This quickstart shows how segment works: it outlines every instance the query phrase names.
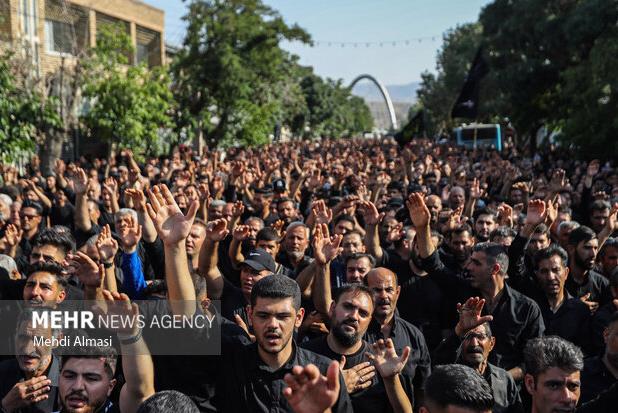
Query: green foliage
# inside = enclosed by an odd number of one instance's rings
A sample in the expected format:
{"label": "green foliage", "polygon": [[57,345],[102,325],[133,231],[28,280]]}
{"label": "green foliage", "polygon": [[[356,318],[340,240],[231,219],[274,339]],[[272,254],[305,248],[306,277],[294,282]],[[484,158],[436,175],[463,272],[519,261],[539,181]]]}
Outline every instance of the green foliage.
{"label": "green foliage", "polygon": [[12,71],[11,65],[13,56],[7,53],[0,57],[0,149],[0,162],[12,162],[19,156],[34,151],[38,137],[44,132],[62,128],[62,121],[57,110],[58,100],[52,97],[45,99],[43,95],[35,88],[26,89],[20,85],[18,80]]}
{"label": "green foliage", "polygon": [[114,26],[106,26],[101,29],[97,37],[97,45],[83,63],[86,75],[83,87],[83,95],[91,105],[81,119],[93,137],[110,143],[115,143],[120,147],[129,147],[138,155],[142,154],[155,155],[162,152],[161,133],[172,126],[170,113],[173,98],[170,88],[171,82],[169,76],[164,68],[148,69],[145,65],[133,66],[125,66],[128,62],[127,56],[133,52],[130,37],[119,28]]}
{"label": "green foliage", "polygon": [[351,98],[349,91],[336,82],[323,81],[312,73],[312,69],[299,66],[297,57],[286,52],[279,46],[282,40],[310,43],[310,36],[300,27],[287,25],[279,14],[259,0],[194,0],[189,3],[187,16],[188,28],[184,44],[173,66],[176,98],[179,104],[178,128],[185,131],[203,131],[210,146],[235,144],[258,145],[266,143],[276,124],[287,127],[297,136],[303,134],[306,127],[311,128],[313,135],[339,136],[372,128],[368,107]]}

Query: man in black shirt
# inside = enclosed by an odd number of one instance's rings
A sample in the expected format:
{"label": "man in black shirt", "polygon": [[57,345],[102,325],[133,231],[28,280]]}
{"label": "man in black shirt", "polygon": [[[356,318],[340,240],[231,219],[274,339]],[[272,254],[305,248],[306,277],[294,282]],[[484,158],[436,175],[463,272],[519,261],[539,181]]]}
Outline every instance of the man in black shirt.
{"label": "man in black shirt", "polygon": [[419,254],[422,259],[424,268],[430,275],[450,297],[452,303],[465,302],[469,297],[482,296],[488,304],[484,307],[484,313],[493,315],[493,320],[490,325],[496,338],[496,347],[492,355],[490,362],[508,371],[516,381],[523,379],[523,348],[529,339],[542,336],[545,328],[539,307],[535,302],[509,287],[505,282],[509,261],[505,249],[500,244],[484,243],[476,245],[466,267],[466,279],[444,267],[431,240],[430,224],[430,214],[421,195],[412,193],[407,203],[411,218],[418,232]]}
{"label": "man in black shirt", "polygon": [[582,382],[581,403],[585,403],[595,397],[618,381],[618,312],[615,312],[604,332],[605,346],[605,351],[603,355],[589,358],[584,361],[584,367],[581,377]]}
{"label": "man in black shirt", "polygon": [[485,301],[476,297],[470,297],[459,310],[459,320],[455,328],[455,334],[443,340],[433,355],[435,364],[448,364],[454,362],[471,367],[487,380],[493,392],[495,403],[493,413],[508,413],[524,412],[516,383],[510,375],[503,369],[488,362],[489,356],[495,345],[496,340],[493,336],[488,321],[491,321],[492,316],[480,316]]}
{"label": "man in black shirt", "polygon": [[[347,390],[351,395],[354,412],[372,412],[389,411],[391,407],[408,405],[411,410],[410,402],[403,389],[398,372],[390,377],[375,378],[375,367],[367,361],[367,357],[371,350],[371,346],[362,339],[371,320],[373,308],[373,298],[371,292],[361,284],[349,284],[335,290],[334,299],[329,310],[330,324],[331,328],[328,336],[317,338],[303,345],[307,349],[333,360],[341,360],[342,371]],[[409,346],[401,356],[401,370],[405,364],[409,350]]]}
{"label": "man in black shirt", "polygon": [[[249,346],[223,336],[222,357],[215,357],[204,367],[217,378],[215,404],[221,412],[292,412],[291,407],[283,394],[285,387],[284,377],[293,371],[294,367],[314,364],[324,376],[330,364],[329,360],[310,351],[297,347],[292,337],[295,328],[300,327],[305,312],[300,306],[301,297],[299,288],[295,281],[283,276],[270,276],[262,279],[253,286],[251,293],[251,304],[249,314],[257,341]],[[332,408],[333,412],[351,411],[350,399],[341,379],[337,404]]]}
{"label": "man in black shirt", "polygon": [[599,307],[610,301],[611,295],[609,288],[609,283],[605,277],[593,270],[598,249],[598,241],[596,233],[591,229],[585,226],[580,226],[572,231],[569,237],[569,243],[568,248],[570,273],[564,288],[575,298],[581,298],[588,306],[593,314]]}
{"label": "man in black shirt", "polygon": [[370,271],[365,278],[365,283],[372,292],[375,306],[372,320],[365,336],[365,340],[372,344],[384,340],[392,340],[396,354],[403,354],[406,348],[410,348],[410,356],[401,374],[403,387],[406,393],[411,400],[421,401],[425,381],[431,370],[431,361],[425,340],[419,329],[401,318],[396,313],[397,303],[401,289],[396,274],[386,268],[380,267]]}

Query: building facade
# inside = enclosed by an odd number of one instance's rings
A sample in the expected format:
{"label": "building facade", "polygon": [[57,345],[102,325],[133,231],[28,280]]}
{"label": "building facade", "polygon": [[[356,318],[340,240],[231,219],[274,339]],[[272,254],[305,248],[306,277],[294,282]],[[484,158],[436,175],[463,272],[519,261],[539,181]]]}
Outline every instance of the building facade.
{"label": "building facade", "polygon": [[61,64],[70,64],[86,50],[95,45],[98,31],[105,25],[111,24],[121,27],[131,38],[135,51],[127,58],[132,65],[144,62],[150,67],[165,64],[164,27],[164,11],[136,0],[0,0],[0,39],[4,48],[11,47],[15,52],[22,51],[27,53],[39,75],[44,78],[58,69]]}

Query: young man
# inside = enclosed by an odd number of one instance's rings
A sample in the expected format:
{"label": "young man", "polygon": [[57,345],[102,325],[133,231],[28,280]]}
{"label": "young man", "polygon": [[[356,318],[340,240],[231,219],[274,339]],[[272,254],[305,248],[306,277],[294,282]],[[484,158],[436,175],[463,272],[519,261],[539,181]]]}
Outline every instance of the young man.
{"label": "young man", "polygon": [[[249,315],[255,336],[256,342],[248,345],[223,337],[223,356],[212,358],[205,367],[216,378],[217,384],[215,404],[220,411],[238,412],[243,411],[271,411],[275,405],[278,412],[293,411],[282,395],[285,387],[284,375],[292,373],[294,366],[314,364],[322,375],[326,375],[330,363],[328,359],[296,346],[292,336],[295,328],[300,327],[305,312],[300,306],[301,297],[299,288],[295,281],[287,277],[279,276],[269,276],[258,281],[251,290],[251,303]],[[341,379],[337,403],[333,408],[333,412],[351,411],[350,399]]]}
{"label": "young man", "polygon": [[[303,345],[307,349],[333,360],[341,361],[342,372],[347,389],[350,394],[355,412],[372,412],[389,411],[391,407],[396,411],[406,410],[411,411],[411,404],[402,387],[399,374],[405,365],[409,352],[409,348],[398,358],[394,351],[389,352],[388,359],[380,358],[380,362],[377,366],[373,365],[367,359],[372,353],[372,347],[362,339],[370,323],[373,309],[373,298],[371,292],[361,284],[349,284],[335,290],[335,295],[329,311],[330,323],[330,330],[328,336],[317,338]],[[376,376],[376,366],[379,372],[384,372],[387,364],[394,366],[390,372],[379,380]]]}
{"label": "young man", "polygon": [[554,336],[550,336],[530,340],[526,346],[524,353],[526,372],[524,380],[525,386],[532,398],[532,413],[574,412],[580,396],[581,387],[580,372],[583,368],[583,355],[580,349],[571,343],[561,338]]}

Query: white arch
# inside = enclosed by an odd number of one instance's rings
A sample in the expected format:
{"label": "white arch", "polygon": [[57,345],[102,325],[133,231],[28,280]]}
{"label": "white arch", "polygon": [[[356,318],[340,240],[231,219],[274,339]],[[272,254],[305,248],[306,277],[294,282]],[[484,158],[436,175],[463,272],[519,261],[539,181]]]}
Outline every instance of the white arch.
{"label": "white arch", "polygon": [[385,101],[391,122],[392,130],[396,130],[398,127],[395,111],[390,97],[388,91],[384,85],[379,81],[371,75],[367,74],[362,74],[355,78],[349,86],[350,90],[361,80],[366,79],[371,81],[377,86],[381,93]]}

